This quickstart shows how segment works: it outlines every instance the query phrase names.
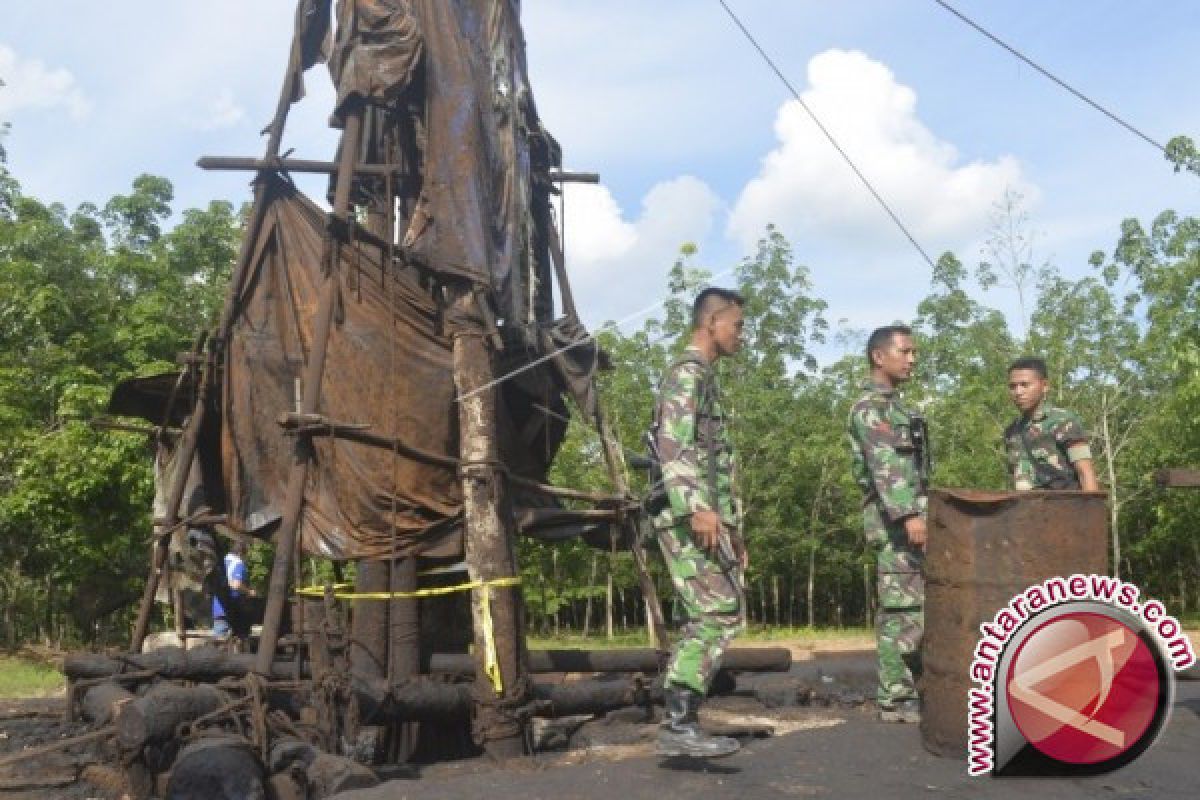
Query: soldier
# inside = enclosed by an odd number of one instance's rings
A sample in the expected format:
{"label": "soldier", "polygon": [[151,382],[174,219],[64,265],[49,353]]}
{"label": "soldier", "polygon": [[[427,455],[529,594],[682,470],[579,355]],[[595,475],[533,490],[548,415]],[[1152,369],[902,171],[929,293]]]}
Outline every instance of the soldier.
{"label": "soldier", "polygon": [[686,623],[666,669],[664,688],[665,711],[657,742],[657,753],[666,756],[718,757],[735,753],[740,747],[735,739],[707,735],[699,728],[697,712],[729,643],[744,627],[744,600],[741,581],[747,561],[739,529],[733,486],[734,457],[726,425],[725,411],[714,375],[715,361],[738,352],[743,324],[743,298],[734,291],[710,287],[701,292],[693,305],[690,347],[667,370],[661,382],[652,438],[661,465],[665,502],[653,518],[656,535],[677,595],[676,607],[686,614]]}
{"label": "soldier", "polygon": [[915,680],[920,671],[919,651],[923,632],[924,570],[929,445],[924,420],[901,403],[895,391],[911,378],[917,357],[911,328],[897,325],[879,328],[869,336],[866,351],[872,376],[863,396],[851,409],[848,425],[854,477],[864,492],[863,520],[867,541],[876,549],[878,605],[877,618],[878,685],[877,696],[881,721],[919,723],[920,707]]}
{"label": "soldier", "polygon": [[1049,388],[1046,364],[1041,358],[1026,357],[1015,360],[1008,370],[1008,388],[1011,400],[1022,414],[1006,428],[1004,435],[1011,484],[1015,490],[1045,489],[1069,489],[1098,490],[1087,433],[1079,416],[1073,412],[1049,406],[1044,402]]}

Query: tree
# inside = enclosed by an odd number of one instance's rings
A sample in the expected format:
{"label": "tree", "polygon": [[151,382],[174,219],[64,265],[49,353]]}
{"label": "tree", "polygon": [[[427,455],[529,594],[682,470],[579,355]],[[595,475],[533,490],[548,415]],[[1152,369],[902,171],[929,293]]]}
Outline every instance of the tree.
{"label": "tree", "polygon": [[95,431],[83,421],[102,413],[113,386],[122,378],[174,369],[176,354],[192,342],[197,330],[210,322],[230,270],[241,227],[227,203],[185,212],[182,221],[167,233],[171,184],[153,176],[138,177],[130,194],[112,198],[101,211],[86,203],[72,213],[23,194],[18,184],[5,173],[0,203],[0,557],[15,567],[5,585],[18,585],[20,576],[42,589],[41,619],[6,619],[10,637],[40,634],[61,639],[72,632],[92,635],[95,616],[133,598],[146,566],[151,486],[149,455],[141,438]]}

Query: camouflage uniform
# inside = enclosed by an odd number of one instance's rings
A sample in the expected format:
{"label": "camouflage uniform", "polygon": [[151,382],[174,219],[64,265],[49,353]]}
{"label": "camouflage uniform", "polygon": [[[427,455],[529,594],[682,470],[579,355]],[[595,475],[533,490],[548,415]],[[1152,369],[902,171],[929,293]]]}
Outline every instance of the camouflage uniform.
{"label": "camouflage uniform", "polygon": [[914,431],[914,415],[901,404],[893,389],[868,384],[864,395],[851,409],[848,425],[854,477],[864,492],[863,520],[867,541],[877,549],[877,585],[879,606],[877,614],[877,640],[879,684],[876,696],[881,708],[891,708],[901,701],[917,699],[915,680],[921,670],[919,653],[923,629],[924,584],[922,551],[909,545],[903,522],[906,517],[927,513],[926,483]]}
{"label": "camouflage uniform", "polygon": [[[711,370],[697,350],[690,350],[666,372],[659,390],[656,441],[669,505],[654,517],[654,529],[677,595],[677,607],[687,619],[666,671],[666,683],[688,687],[703,696],[707,691],[723,655],[734,636],[744,628],[744,600],[742,595],[740,567],[732,564],[725,571],[715,557],[697,545],[690,528],[690,515],[701,511],[717,510],[727,536],[740,537],[733,478],[734,456],[725,423],[725,411]],[[710,469],[710,453],[715,454],[716,464]]]}
{"label": "camouflage uniform", "polygon": [[1073,412],[1041,405],[1028,417],[1022,416],[1009,425],[1004,434],[1010,480],[1015,490],[1079,488],[1079,480],[1073,465],[1080,460],[1093,458],[1088,443],[1089,437],[1079,416]]}

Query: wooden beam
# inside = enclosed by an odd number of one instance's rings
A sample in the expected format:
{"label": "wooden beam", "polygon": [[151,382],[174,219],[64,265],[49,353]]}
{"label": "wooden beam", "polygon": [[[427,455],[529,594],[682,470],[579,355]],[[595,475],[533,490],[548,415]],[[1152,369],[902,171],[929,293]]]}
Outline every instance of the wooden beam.
{"label": "wooden beam", "polygon": [[1155,482],[1161,488],[1200,488],[1200,469],[1173,468],[1157,470],[1154,474]]}
{"label": "wooden beam", "polygon": [[[284,172],[331,174],[338,172],[339,165],[335,162],[292,158],[256,159],[251,157],[205,156],[197,160],[196,164],[200,169],[220,171],[253,171],[270,170]],[[353,168],[356,173],[385,175],[397,171],[395,167],[379,164],[359,164]]]}

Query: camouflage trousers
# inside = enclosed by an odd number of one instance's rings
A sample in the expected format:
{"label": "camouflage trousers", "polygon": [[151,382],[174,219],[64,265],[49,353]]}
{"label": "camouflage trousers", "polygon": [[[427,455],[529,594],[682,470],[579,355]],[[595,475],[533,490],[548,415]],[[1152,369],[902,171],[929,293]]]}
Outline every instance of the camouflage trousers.
{"label": "camouflage trousers", "polygon": [[676,607],[685,620],[681,637],[674,649],[667,667],[665,682],[685,686],[703,695],[707,692],[712,680],[731,641],[745,626],[745,603],[740,584],[740,569],[734,567],[727,575],[715,560],[695,544],[688,525],[684,524],[657,530],[657,539],[676,593]]}
{"label": "camouflage trousers", "polygon": [[884,541],[876,543],[878,606],[876,624],[879,684],[876,698],[881,707],[890,707],[900,701],[917,698],[916,680],[921,674],[920,650],[924,623],[923,611],[925,592],[923,568],[924,556],[922,552],[909,546],[903,527],[888,525]]}

